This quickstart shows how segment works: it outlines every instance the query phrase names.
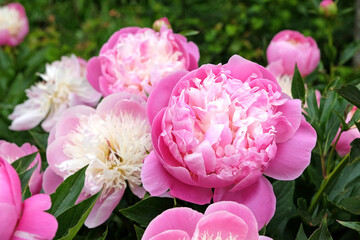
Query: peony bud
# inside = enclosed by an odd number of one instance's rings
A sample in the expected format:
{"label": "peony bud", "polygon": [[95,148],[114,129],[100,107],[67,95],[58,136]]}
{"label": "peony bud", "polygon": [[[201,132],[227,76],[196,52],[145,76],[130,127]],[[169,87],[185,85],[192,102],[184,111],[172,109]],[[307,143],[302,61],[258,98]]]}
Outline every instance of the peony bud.
{"label": "peony bud", "polygon": [[322,16],[327,17],[333,17],[337,15],[337,7],[336,3],[332,0],[324,0],[320,3],[319,7],[319,11]]}
{"label": "peony bud", "polygon": [[165,17],[159,19],[154,22],[152,27],[155,31],[159,32],[162,27],[164,26],[169,29],[172,29],[171,25],[167,18]]}

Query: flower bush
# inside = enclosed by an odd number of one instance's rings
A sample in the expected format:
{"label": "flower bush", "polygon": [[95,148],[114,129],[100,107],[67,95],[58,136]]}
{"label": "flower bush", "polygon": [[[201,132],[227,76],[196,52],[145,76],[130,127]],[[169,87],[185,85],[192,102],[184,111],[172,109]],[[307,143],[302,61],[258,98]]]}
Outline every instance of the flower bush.
{"label": "flower bush", "polygon": [[360,45],[356,40],[352,41],[355,13],[352,1],[242,1],[238,3],[209,1],[202,2],[176,1],[168,2],[100,1],[34,1],[7,4],[0,7],[0,214],[2,222],[0,239],[180,239],[206,240],[273,239],[281,240],[292,239],[357,239],[359,231],[360,167],[359,135],[360,79],[358,52]]}

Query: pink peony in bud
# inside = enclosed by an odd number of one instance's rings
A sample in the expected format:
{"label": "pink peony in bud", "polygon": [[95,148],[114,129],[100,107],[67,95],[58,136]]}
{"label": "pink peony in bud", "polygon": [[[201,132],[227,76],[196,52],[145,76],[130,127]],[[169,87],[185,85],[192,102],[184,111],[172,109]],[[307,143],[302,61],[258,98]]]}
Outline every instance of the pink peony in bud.
{"label": "pink peony in bud", "polygon": [[141,176],[144,188],[152,195],[158,196],[167,192],[174,197],[198,204],[210,203],[212,197],[215,202],[225,200],[232,200],[244,204],[250,208],[256,217],[260,228],[271,219],[275,210],[275,197],[270,183],[263,174],[279,180],[292,180],[300,176],[310,162],[311,153],[316,141],[316,132],[301,114],[301,100],[294,100],[283,94],[273,75],[261,66],[235,55],[224,65],[205,65],[191,72],[181,71],[164,78],[154,89],[148,100],[147,113],[152,125],[152,140],[154,149],[145,160]]}
{"label": "pink peony in bud", "polygon": [[44,211],[49,209],[51,205],[51,201],[49,196],[44,194],[36,194],[22,202],[21,187],[20,180],[14,168],[5,160],[0,157],[0,218],[0,235],[2,240],[41,239],[53,239],[57,230],[58,224],[55,217]]}
{"label": "pink peony in bud", "polygon": [[333,17],[337,15],[337,3],[332,0],[324,0],[320,3],[319,8],[319,10],[320,14],[326,17]]}
{"label": "pink peony in bud", "polygon": [[0,45],[6,45],[15,46],[22,42],[24,38],[27,34],[29,30],[29,26],[28,21],[24,7],[19,3],[11,3],[5,6],[0,7]]}
{"label": "pink peony in bud", "polygon": [[91,196],[102,190],[101,196],[95,204],[85,223],[86,227],[92,228],[104,223],[109,217],[121,199],[128,185],[134,194],[140,197],[144,197],[145,191],[141,186],[140,174],[144,159],[152,149],[150,127],[146,113],[146,101],[138,96],[124,92],[111,95],[103,99],[96,109],[85,106],[76,106],[65,111],[50,133],[47,151],[47,158],[49,165],[44,174],[43,186],[45,193],[49,194],[55,191],[57,187],[63,180],[88,164],[85,176],[85,184],[78,201],[82,200]]}
{"label": "pink peony in bud", "polygon": [[[358,129],[357,129],[355,125],[354,126],[349,129],[349,130],[342,132],[338,141],[336,145],[335,149],[340,156],[344,156],[350,152],[351,148],[351,142],[357,138],[360,138],[360,134]],[[349,123],[352,118],[354,115],[357,109],[356,107],[353,107],[345,119],[346,123]],[[335,144],[335,142],[337,138],[340,131],[340,129],[334,140],[333,144]]]}
{"label": "pink peony in bud", "polygon": [[[12,163],[20,158],[38,151],[38,149],[34,146],[28,143],[23,144],[20,148],[16,144],[7,142],[3,140],[0,140],[0,157],[7,161],[7,162],[11,164]],[[37,164],[38,164],[29,181],[29,188],[32,195],[39,193],[40,193],[42,184],[42,173],[40,173],[41,167],[41,159],[40,154],[37,154],[33,162],[29,165],[29,169],[33,167]]]}
{"label": "pink peony in bud", "polygon": [[104,96],[117,92],[122,92],[124,91],[139,95],[145,99],[151,92],[154,86],[164,77],[179,70],[192,70],[198,67],[199,53],[198,47],[192,42],[188,42],[184,36],[178,34],[174,34],[170,28],[163,27],[157,32],[149,28],[128,27],[115,32],[103,46],[100,51],[100,55],[90,59],[87,69],[87,78],[91,85]]}
{"label": "pink peony in bud", "polygon": [[49,132],[63,112],[67,108],[78,105],[84,105],[95,106],[98,102],[101,96],[98,92],[93,89],[86,79],[86,68],[87,62],[82,59],[72,55],[69,57],[63,56],[60,61],[56,61],[46,65],[46,70],[44,74],[38,74],[43,79],[26,91],[28,99],[23,103],[16,106],[13,113],[8,118],[13,120],[10,129],[18,131],[27,130],[36,126],[42,121],[41,125],[44,130]]}
{"label": "pink peony in bud", "polygon": [[259,236],[257,223],[255,218],[250,209],[244,205],[229,201],[223,201],[212,204],[208,207],[204,214],[198,212],[190,208],[182,207],[169,209],[164,212],[151,221],[144,233],[142,240],[225,240],[254,240],[258,239],[263,240],[271,240],[271,238],[263,236]]}
{"label": "pink peony in bud", "polygon": [[302,76],[305,76],[311,73],[316,68],[319,63],[320,59],[320,51],[314,39],[310,37],[305,37],[300,33],[296,31],[288,30],[283,30],[274,36],[269,45],[266,52],[267,56],[268,64],[268,68],[275,76],[280,77],[284,75],[293,76],[294,72],[295,64],[297,64],[299,70]]}
{"label": "pink peony in bud", "polygon": [[153,23],[153,29],[156,31],[160,31],[162,27],[165,27],[169,29],[172,29],[171,25],[167,18],[166,17],[162,17],[164,18],[161,18],[157,20]]}

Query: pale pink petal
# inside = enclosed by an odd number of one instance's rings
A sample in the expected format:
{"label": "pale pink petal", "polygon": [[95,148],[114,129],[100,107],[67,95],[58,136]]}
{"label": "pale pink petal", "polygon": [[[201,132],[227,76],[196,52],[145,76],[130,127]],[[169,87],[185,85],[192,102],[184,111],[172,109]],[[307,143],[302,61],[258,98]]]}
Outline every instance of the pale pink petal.
{"label": "pale pink petal", "polygon": [[152,240],[170,240],[168,239],[175,240],[190,240],[190,238],[188,234],[184,231],[180,230],[168,230],[156,235],[149,239]]}
{"label": "pale pink petal", "polygon": [[99,82],[99,78],[101,75],[101,64],[99,58],[100,57],[93,57],[88,61],[86,77],[88,81],[94,89],[100,92]]}
{"label": "pale pink petal", "polygon": [[246,222],[242,218],[235,215],[226,211],[218,211],[206,215],[198,221],[194,235],[194,239],[198,239],[202,236],[207,236],[206,239],[210,238],[214,238],[218,236],[222,239],[228,239],[232,237],[239,239],[246,239],[248,232],[248,227]]}
{"label": "pale pink petal", "polygon": [[222,202],[217,202],[210,205],[209,206],[206,210],[204,214],[206,216],[209,214],[214,213],[220,211],[225,211],[233,214],[239,217],[245,221],[248,227],[248,231],[246,236],[247,238],[245,239],[255,239],[258,235],[258,228],[257,224],[256,219],[251,210],[244,205],[239,204],[235,202],[229,201],[220,201]]}
{"label": "pale pink petal", "polygon": [[171,95],[172,90],[182,77],[186,75],[188,72],[184,70],[180,71],[178,71],[174,73],[167,76],[158,82],[156,86],[152,91],[148,99],[147,109],[147,113],[150,123],[152,123],[154,118],[160,110],[168,105],[170,95]]}
{"label": "pale pink petal", "polygon": [[[350,143],[356,138],[360,138],[360,134],[358,129],[356,128],[352,128],[342,133],[335,148],[338,153],[340,156],[344,156],[351,151],[351,147]],[[337,135],[335,138],[336,139]]]}
{"label": "pale pink petal", "polygon": [[106,221],[110,216],[112,212],[118,204],[120,201],[124,193],[125,189],[120,189],[116,191],[115,191],[109,195],[104,198],[99,197],[87,218],[85,222],[85,226],[89,228],[94,228],[100,225]]}
{"label": "pale pink petal", "polygon": [[50,144],[49,144],[46,152],[47,160],[49,164],[49,167],[58,175],[64,178],[67,173],[59,170],[59,168],[55,166],[59,164],[60,164],[64,161],[69,160],[69,158],[63,151],[63,147],[69,139],[65,136],[60,136],[62,137],[57,138]]}
{"label": "pale pink petal", "polygon": [[186,232],[190,236],[192,236],[195,230],[196,225],[203,215],[196,211],[189,208],[185,208],[181,207],[182,208],[173,208],[166,211],[159,215],[154,219],[150,223],[146,229],[142,238],[142,240],[148,240],[157,235],[168,230],[180,230]]}
{"label": "pale pink petal", "polygon": [[230,192],[228,188],[216,188],[214,192],[214,202],[225,201],[233,201],[237,202],[246,206],[251,210],[257,220],[258,226],[259,231],[264,225],[268,223],[273,216],[275,212],[276,204],[276,200],[271,183],[264,177],[261,177],[257,182],[253,184],[246,188],[236,192]]}
{"label": "pale pink petal", "polygon": [[293,137],[286,142],[277,145],[277,153],[275,157],[270,162],[267,168],[264,172],[264,174],[273,178],[280,180],[292,180],[300,176],[307,166],[309,165],[311,157],[311,151],[314,147],[316,143],[317,138],[315,130],[311,126],[310,124],[305,121],[304,117],[302,117],[301,125]]}
{"label": "pale pink petal", "polygon": [[57,188],[64,180],[64,179],[55,173],[51,168],[52,167],[47,167],[45,171],[44,170],[43,180],[43,184],[42,186],[46,194],[50,194],[54,193]]}
{"label": "pale pink petal", "polygon": [[265,236],[259,236],[259,240],[274,240],[272,238]]}
{"label": "pale pink petal", "polygon": [[298,129],[300,125],[302,116],[301,109],[301,102],[298,98],[293,100],[289,100],[283,104],[279,106],[278,105],[277,111],[278,113],[282,112],[282,116],[279,121],[275,126],[276,132],[277,130],[276,137],[276,141],[277,143],[281,143],[285,142],[291,138],[295,133]]}

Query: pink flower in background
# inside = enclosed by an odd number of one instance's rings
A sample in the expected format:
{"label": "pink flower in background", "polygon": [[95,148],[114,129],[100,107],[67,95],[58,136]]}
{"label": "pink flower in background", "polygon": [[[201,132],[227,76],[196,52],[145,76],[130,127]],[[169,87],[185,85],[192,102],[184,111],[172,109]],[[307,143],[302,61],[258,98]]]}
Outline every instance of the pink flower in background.
{"label": "pink flower in background", "polygon": [[288,30],[283,30],[274,36],[269,45],[266,52],[267,56],[268,64],[268,68],[275,76],[280,77],[284,75],[292,76],[294,73],[295,64],[297,64],[299,70],[302,76],[305,76],[311,73],[316,68],[319,63],[320,59],[320,51],[314,39],[310,37],[305,37],[300,33],[296,31]]}
{"label": "pink flower in background", "polygon": [[103,99],[96,109],[85,106],[76,106],[65,111],[56,125],[50,133],[47,152],[47,158],[49,165],[44,174],[43,189],[48,194],[54,192],[58,185],[66,178],[87,165],[85,185],[78,201],[82,200],[102,190],[102,193],[84,224],[90,228],[95,227],[106,221],[123,196],[127,184],[135,195],[144,197],[145,191],[141,186],[140,174],[144,159],[152,149],[150,127],[146,113],[146,104],[145,100],[136,95],[124,92],[111,95]]}
{"label": "pink flower in background", "polygon": [[42,121],[41,125],[44,130],[49,132],[61,115],[63,111],[70,107],[85,104],[83,105],[95,106],[98,102],[101,96],[98,92],[93,89],[86,79],[86,68],[87,62],[82,59],[72,55],[69,57],[63,56],[60,61],[56,61],[46,65],[46,70],[44,74],[38,74],[43,79],[26,91],[28,99],[23,103],[15,107],[14,111],[8,118],[13,120],[10,129],[18,131],[27,130],[36,126]]}
{"label": "pink flower in background", "polygon": [[[340,156],[344,156],[350,152],[351,148],[351,142],[357,138],[360,138],[360,134],[358,129],[357,129],[355,125],[353,127],[348,130],[343,132],[340,137],[336,145],[335,149]],[[353,107],[349,113],[348,114],[345,121],[348,123],[350,122],[357,109],[356,107]],[[336,140],[338,136],[339,135],[337,135],[334,140],[333,144],[335,144],[335,140]],[[338,134],[339,134],[340,130],[339,130]]]}
{"label": "pink flower in background", "polygon": [[178,34],[175,34],[164,25],[158,32],[148,28],[128,27],[120,30],[114,33],[101,49],[99,56],[90,59],[87,69],[87,78],[91,85],[104,96],[109,95],[113,93],[125,91],[138,95],[146,99],[159,80],[168,75],[179,70],[192,70],[198,67],[199,54],[198,47],[192,42],[187,42],[186,38]]}
{"label": "pink flower in background", "polygon": [[162,27],[164,27],[170,29],[172,28],[170,23],[166,17],[162,17],[164,18],[161,18],[157,20],[153,23],[153,29],[156,31],[160,31]]}
{"label": "pink flower in background", "polygon": [[[20,148],[16,144],[7,142],[3,140],[0,140],[0,157],[7,161],[10,164],[22,157],[33,153],[38,151],[38,149],[34,146],[28,143],[23,144]],[[29,181],[29,185],[30,191],[33,195],[38,193],[41,191],[42,181],[42,173],[40,173],[41,167],[41,159],[40,154],[37,154],[33,162],[29,165],[29,169],[33,167],[37,164],[38,164]]]}
{"label": "pink flower in background", "polygon": [[169,195],[198,204],[209,203],[212,198],[216,201],[231,200],[244,204],[250,208],[256,217],[260,228],[271,219],[275,210],[275,197],[270,183],[262,174],[281,180],[292,180],[300,176],[310,161],[311,153],[316,141],[316,132],[301,114],[301,100],[293,100],[283,94],[273,75],[264,68],[235,54],[226,65],[205,65],[189,73],[185,71],[175,73],[163,79],[154,89],[148,100],[147,111],[152,127],[152,140],[154,149],[145,160],[141,176],[144,188],[152,195],[159,196],[170,190]]}
{"label": "pink flower in background", "polygon": [[151,221],[144,233],[142,240],[215,240],[255,240],[257,239],[268,240],[272,239],[264,236],[259,236],[257,223],[255,218],[250,209],[244,205],[229,201],[224,201],[222,202],[214,203],[208,207],[204,214],[198,212],[190,208],[181,207],[167,210]]}
{"label": "pink flower in background", "polygon": [[326,17],[331,17],[336,16],[337,12],[337,7],[336,2],[335,2],[332,0],[322,0],[319,6],[320,15],[321,14]]}
{"label": "pink flower in background", "polygon": [[0,233],[1,239],[6,240],[12,239],[16,240],[25,239],[53,239],[57,230],[58,224],[55,217],[44,211],[49,209],[51,205],[51,201],[49,196],[44,194],[36,194],[22,202],[20,179],[15,170],[8,162],[0,157],[0,213]]}
{"label": "pink flower in background", "polygon": [[28,21],[24,7],[19,3],[11,3],[5,6],[0,7],[0,45],[6,45],[15,46],[22,42],[24,38],[27,34],[29,30],[29,26]]}

